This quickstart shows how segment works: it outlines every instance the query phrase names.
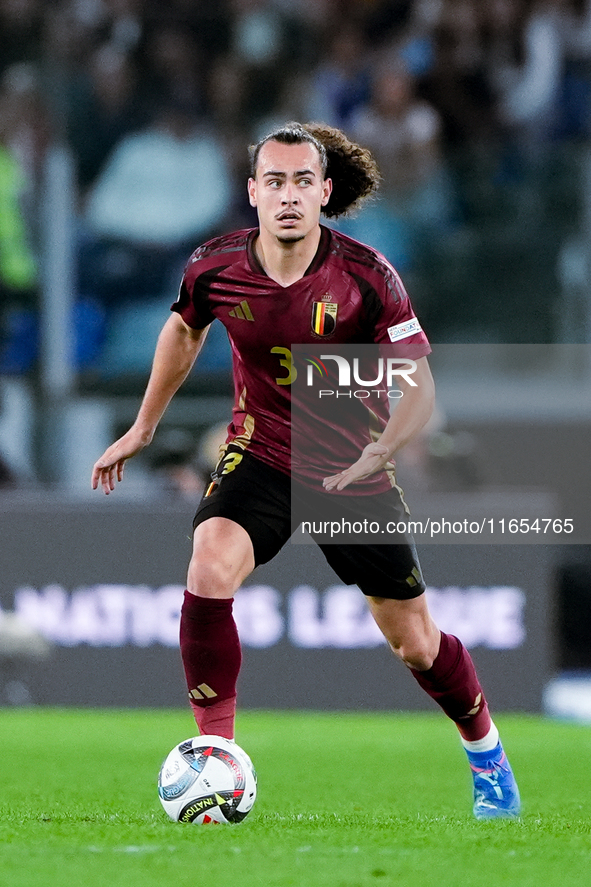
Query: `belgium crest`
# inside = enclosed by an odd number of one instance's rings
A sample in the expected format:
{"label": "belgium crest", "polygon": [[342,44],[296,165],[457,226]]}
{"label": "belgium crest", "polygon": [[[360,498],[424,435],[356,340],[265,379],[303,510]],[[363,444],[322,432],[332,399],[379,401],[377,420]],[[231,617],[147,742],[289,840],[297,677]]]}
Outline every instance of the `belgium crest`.
{"label": "belgium crest", "polygon": [[314,301],[312,311],[312,328],[315,333],[320,336],[327,336],[334,332],[336,325],[336,320],[338,308],[338,304],[323,300],[323,301]]}

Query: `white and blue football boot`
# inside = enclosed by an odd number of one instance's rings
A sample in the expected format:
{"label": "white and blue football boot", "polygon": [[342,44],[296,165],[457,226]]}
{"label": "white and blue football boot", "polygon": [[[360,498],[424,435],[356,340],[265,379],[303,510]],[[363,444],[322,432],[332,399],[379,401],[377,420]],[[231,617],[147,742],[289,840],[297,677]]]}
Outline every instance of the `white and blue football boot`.
{"label": "white and blue football boot", "polygon": [[474,784],[474,802],[473,811],[476,819],[483,820],[498,818],[515,818],[520,815],[521,807],[519,790],[512,770],[500,741],[494,750],[481,753],[467,752]]}

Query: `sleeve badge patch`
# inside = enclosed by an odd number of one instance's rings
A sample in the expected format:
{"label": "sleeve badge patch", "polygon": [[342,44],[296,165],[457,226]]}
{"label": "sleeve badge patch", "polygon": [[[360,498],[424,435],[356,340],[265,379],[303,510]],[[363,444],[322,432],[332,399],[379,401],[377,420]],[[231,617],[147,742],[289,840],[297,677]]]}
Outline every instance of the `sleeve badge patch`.
{"label": "sleeve badge patch", "polygon": [[387,330],[391,343],[411,336],[423,331],[417,318],[413,318],[409,320],[388,328]]}

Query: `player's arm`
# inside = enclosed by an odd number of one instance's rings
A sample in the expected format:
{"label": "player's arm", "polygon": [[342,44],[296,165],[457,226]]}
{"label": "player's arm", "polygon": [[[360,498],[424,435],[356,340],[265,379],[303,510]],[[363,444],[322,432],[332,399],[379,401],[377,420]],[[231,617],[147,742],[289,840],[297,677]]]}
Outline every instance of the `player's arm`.
{"label": "player's arm", "polygon": [[338,474],[324,479],[323,484],[326,490],[341,490],[350,484],[362,479],[384,468],[397,452],[421,430],[432,414],[435,398],[434,384],[427,358],[423,357],[416,361],[417,367],[412,376],[417,385],[413,387],[405,376],[400,376],[399,383],[403,395],[399,400],[379,440],[365,447],[359,459],[347,469]]}
{"label": "player's arm", "polygon": [[93,467],[91,488],[96,489],[101,486],[106,495],[115,488],[115,479],[122,480],[125,461],[139,452],[151,442],[158,424],[172,398],[189,373],[205,340],[209,327],[197,331],[186,324],[177,312],[170,315],[159,336],[148,383],[135,423],[125,434],[109,447]]}

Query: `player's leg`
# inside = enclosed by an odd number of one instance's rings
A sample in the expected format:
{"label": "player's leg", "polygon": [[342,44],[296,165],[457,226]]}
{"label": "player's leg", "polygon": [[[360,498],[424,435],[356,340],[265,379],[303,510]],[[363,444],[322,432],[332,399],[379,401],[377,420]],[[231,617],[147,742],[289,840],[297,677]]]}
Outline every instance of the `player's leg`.
{"label": "player's leg", "polygon": [[241,663],[241,648],[233,613],[234,594],[255,566],[253,546],[250,536],[242,526],[224,517],[214,516],[199,524],[195,529],[192,555],[188,570],[187,587],[181,612],[180,645],[191,705],[200,731],[233,738],[236,703],[236,685]]}
{"label": "player's leg", "polygon": [[457,638],[440,632],[431,617],[424,592],[425,586],[414,544],[404,541],[386,545],[320,545],[327,560],[343,581],[357,584],[366,596],[373,616],[393,651],[409,668],[421,686],[457,724],[463,739],[468,742],[481,741],[490,731],[491,723],[487,704],[470,655]]}
{"label": "player's leg", "polygon": [[474,815],[480,819],[515,816],[520,812],[519,792],[500,740],[498,731],[490,716],[487,703],[471,656],[459,639],[438,630],[430,616],[425,595],[409,600],[397,600],[368,596],[368,602],[373,616],[393,651],[410,669],[418,683],[456,724],[469,760],[474,783]]}
{"label": "player's leg", "polygon": [[519,811],[519,793],[499,739],[497,728],[491,720],[486,699],[471,656],[458,638],[439,631],[430,615],[424,591],[425,587],[413,540],[404,540],[399,543],[384,545],[320,545],[329,563],[344,582],[358,585],[368,599],[372,614],[394,653],[406,664],[419,684],[456,724],[471,765],[475,791],[474,813],[479,818],[517,815]]}
{"label": "player's leg", "polygon": [[244,579],[251,573],[255,566],[253,543],[249,534],[239,523],[225,517],[213,516],[197,525],[194,532],[192,556],[189,564],[187,580],[187,590],[193,595],[207,598],[224,599],[231,598]]}
{"label": "player's leg", "polygon": [[439,631],[430,615],[425,594],[404,600],[367,596],[368,604],[376,622],[396,656],[404,662],[420,685],[441,707],[444,711],[457,725],[462,739],[469,743],[483,740],[491,730],[491,720],[487,703],[470,654],[456,637]]}
{"label": "player's leg", "polygon": [[181,613],[180,645],[192,709],[201,733],[212,733],[233,739],[236,705],[236,685],[241,663],[240,643],[232,611],[234,594],[255,566],[267,562],[276,554],[291,534],[289,480],[287,476],[238,451],[226,452],[217,471],[216,482],[209,487],[195,515],[193,550],[188,573],[187,588]]}

